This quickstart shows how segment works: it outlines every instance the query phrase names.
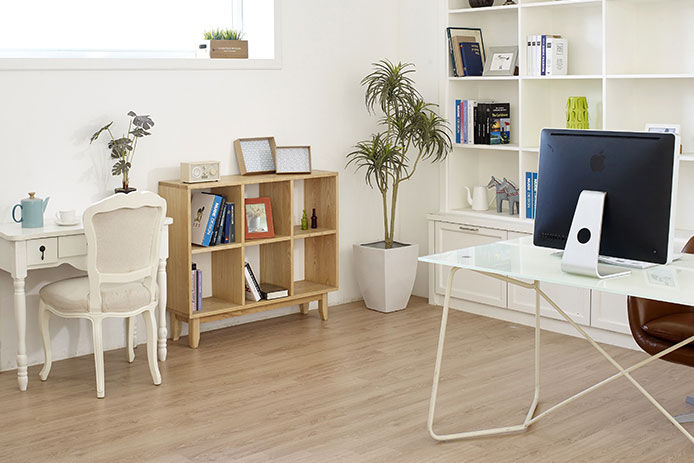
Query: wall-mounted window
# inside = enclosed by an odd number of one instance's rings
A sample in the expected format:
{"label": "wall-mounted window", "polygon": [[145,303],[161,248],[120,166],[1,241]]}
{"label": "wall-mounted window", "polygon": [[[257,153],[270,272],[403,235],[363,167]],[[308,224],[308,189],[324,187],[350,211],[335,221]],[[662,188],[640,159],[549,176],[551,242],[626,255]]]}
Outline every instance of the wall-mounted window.
{"label": "wall-mounted window", "polygon": [[[222,67],[253,67],[248,64],[278,63],[279,53],[278,0],[119,0],[115,2],[102,0],[33,0],[29,1],[0,2],[0,67],[11,67],[12,62],[36,63],[41,60],[49,60],[59,65],[59,60],[78,62],[85,67],[91,67],[88,61],[111,60],[126,60],[130,66],[138,67],[134,60],[142,60],[142,66],[146,67],[161,60],[172,64],[196,67],[195,51],[203,40],[203,31],[218,28],[233,28],[243,30],[249,43],[249,60],[223,60]],[[231,63],[231,61],[246,61],[246,63]]]}

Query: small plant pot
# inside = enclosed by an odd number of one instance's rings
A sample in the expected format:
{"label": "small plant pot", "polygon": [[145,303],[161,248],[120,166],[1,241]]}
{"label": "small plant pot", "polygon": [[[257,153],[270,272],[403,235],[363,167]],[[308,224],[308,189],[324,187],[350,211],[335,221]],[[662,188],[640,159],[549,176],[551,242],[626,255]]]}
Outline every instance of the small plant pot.
{"label": "small plant pot", "polygon": [[210,40],[208,45],[209,57],[213,59],[248,59],[248,41],[244,40]]}
{"label": "small plant pot", "polygon": [[117,188],[114,190],[116,194],[117,193],[123,193],[127,194],[136,191],[136,188],[129,187],[125,188],[121,187],[122,188]]}

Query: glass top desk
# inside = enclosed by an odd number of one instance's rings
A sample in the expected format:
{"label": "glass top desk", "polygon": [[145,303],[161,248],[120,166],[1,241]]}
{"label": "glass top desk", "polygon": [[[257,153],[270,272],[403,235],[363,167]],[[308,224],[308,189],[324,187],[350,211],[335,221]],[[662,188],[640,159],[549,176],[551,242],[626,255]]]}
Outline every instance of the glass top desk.
{"label": "glass top desk", "polygon": [[[540,282],[553,283],[694,306],[694,255],[686,254],[680,259],[668,265],[659,265],[644,269],[632,269],[629,275],[605,279],[599,279],[565,273],[561,271],[561,259],[554,249],[535,247],[530,236],[517,239],[462,249],[421,257],[419,261],[451,267],[444,302],[429,411],[428,424],[429,433],[434,439],[443,441],[492,435],[521,431],[556,409],[601,386],[623,376],[630,381],[694,444],[694,437],[686,430],[631,376],[630,372],[693,341],[693,336],[651,357],[628,368],[623,368],[554,302],[541,289]],[[436,434],[433,428],[436,400],[453,278],[458,269],[467,269],[526,288],[535,290],[536,295],[535,326],[535,394],[524,422],[520,425],[442,435]],[[538,415],[534,414],[539,399],[540,345],[540,298],[544,299],[617,369],[618,373],[551,407]],[[521,280],[532,280],[531,284]]]}

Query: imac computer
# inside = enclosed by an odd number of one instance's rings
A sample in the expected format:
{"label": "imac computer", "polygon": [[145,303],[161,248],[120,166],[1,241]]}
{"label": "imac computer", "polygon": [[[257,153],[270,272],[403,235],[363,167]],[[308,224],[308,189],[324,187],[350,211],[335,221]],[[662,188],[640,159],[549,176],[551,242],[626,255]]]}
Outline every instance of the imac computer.
{"label": "imac computer", "polygon": [[536,206],[533,241],[536,246],[564,249],[561,267],[563,271],[600,278],[622,275],[631,272],[623,266],[606,264],[602,256],[617,263],[627,261],[665,265],[673,260],[674,216],[678,167],[676,135],[669,133],[656,133],[609,131],[554,129],[543,129],[541,135]]}

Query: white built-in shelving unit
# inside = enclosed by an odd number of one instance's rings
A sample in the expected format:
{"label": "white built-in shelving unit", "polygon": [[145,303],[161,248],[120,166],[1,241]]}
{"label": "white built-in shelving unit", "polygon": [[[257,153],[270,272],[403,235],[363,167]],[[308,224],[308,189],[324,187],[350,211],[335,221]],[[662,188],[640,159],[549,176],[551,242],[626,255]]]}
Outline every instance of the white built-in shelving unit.
{"label": "white built-in shelving unit", "polygon": [[[683,153],[680,162],[676,227],[681,236],[694,235],[694,210],[689,199],[694,198],[694,55],[694,0],[519,0],[516,5],[502,5],[504,0],[496,0],[493,7],[470,8],[468,0],[442,0],[440,39],[441,87],[442,107],[450,121],[455,121],[455,99],[490,99],[511,104],[512,132],[510,145],[482,146],[457,144],[441,168],[440,216],[483,218],[486,225],[494,224],[502,229],[528,232],[532,229],[532,221],[524,218],[525,202],[523,184],[526,171],[537,171],[540,129],[547,127],[565,127],[566,104],[568,96],[587,96],[591,129],[620,130],[643,130],[646,123],[673,123],[681,125]],[[519,76],[485,77],[452,77],[445,27],[449,26],[482,28],[485,50],[498,46],[519,46]],[[569,41],[569,75],[546,77],[529,76],[526,60],[526,37],[531,34],[560,34]],[[481,213],[472,211],[467,204],[465,186],[486,185],[492,175],[514,180],[520,186],[521,214],[511,217],[491,211]],[[642,195],[658,185],[644,185],[638,188]]]}

